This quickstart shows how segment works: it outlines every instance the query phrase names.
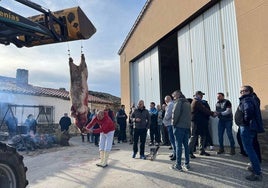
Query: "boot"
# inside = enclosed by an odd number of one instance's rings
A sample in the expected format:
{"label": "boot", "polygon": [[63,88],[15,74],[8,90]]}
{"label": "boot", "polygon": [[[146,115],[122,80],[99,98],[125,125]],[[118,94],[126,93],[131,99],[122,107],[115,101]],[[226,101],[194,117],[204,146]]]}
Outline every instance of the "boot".
{"label": "boot", "polygon": [[218,150],[217,154],[223,154],[225,152],[224,149],[225,148],[219,148],[219,152]]}
{"label": "boot", "polygon": [[231,148],[230,153],[230,155],[235,155],[235,148]]}
{"label": "boot", "polygon": [[100,163],[95,164],[100,167],[102,167],[104,160],[104,151],[100,151]]}
{"label": "boot", "polygon": [[104,159],[101,167],[105,168],[106,167],[108,166],[107,162],[109,157],[109,152],[104,152]]}

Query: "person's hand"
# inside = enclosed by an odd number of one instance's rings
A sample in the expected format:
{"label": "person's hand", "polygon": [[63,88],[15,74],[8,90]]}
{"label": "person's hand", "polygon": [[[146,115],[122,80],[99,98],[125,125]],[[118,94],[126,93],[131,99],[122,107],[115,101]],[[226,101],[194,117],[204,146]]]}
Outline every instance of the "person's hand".
{"label": "person's hand", "polygon": [[218,116],[218,113],[217,112],[213,112],[213,116],[214,118]]}
{"label": "person's hand", "polygon": [[135,118],[135,122],[140,122],[142,120],[139,118]]}

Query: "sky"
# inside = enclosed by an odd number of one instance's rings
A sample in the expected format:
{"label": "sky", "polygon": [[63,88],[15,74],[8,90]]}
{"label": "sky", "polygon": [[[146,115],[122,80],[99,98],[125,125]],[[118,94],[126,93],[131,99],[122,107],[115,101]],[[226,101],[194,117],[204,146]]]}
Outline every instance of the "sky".
{"label": "sky", "polygon": [[[118,52],[144,5],[147,0],[30,0],[53,12],[67,8],[75,7],[79,6],[96,28],[97,32],[89,39],[76,41],[45,45],[28,48],[27,47],[19,48],[12,44],[7,46],[0,44],[0,75],[15,78],[17,69],[25,69],[29,71],[29,84],[42,87],[51,88],[64,88],[69,90],[70,86],[70,77],[68,59],[69,59],[68,48],[70,51],[70,55],[73,59],[75,64],[79,65],[81,54],[81,46],[86,59],[88,70],[88,84],[89,90],[108,93],[120,97],[121,93],[120,88],[120,59]],[[28,17],[41,14],[41,13],[22,4],[14,0],[0,0],[0,6],[10,10],[24,17]]]}

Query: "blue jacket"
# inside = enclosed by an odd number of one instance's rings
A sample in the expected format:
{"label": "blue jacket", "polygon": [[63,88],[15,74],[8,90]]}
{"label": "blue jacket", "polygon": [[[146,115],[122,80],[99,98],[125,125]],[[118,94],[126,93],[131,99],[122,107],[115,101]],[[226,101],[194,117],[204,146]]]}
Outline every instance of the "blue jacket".
{"label": "blue jacket", "polygon": [[250,126],[251,129],[259,133],[265,132],[264,131],[262,119],[260,108],[260,102],[259,98],[255,95],[254,94],[250,94],[248,95],[244,95],[239,98],[240,102],[240,103],[235,114],[235,121],[238,126]]}

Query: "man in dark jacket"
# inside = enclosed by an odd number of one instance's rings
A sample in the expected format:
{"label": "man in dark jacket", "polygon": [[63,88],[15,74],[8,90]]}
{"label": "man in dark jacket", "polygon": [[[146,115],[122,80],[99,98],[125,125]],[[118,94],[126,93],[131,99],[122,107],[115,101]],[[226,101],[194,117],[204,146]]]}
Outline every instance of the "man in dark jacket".
{"label": "man in dark jacket", "polygon": [[207,109],[202,103],[202,98],[205,93],[201,92],[202,91],[197,91],[194,96],[194,98],[191,104],[192,122],[191,135],[189,143],[190,155],[191,158],[195,158],[195,155],[193,154],[196,142],[196,140],[198,137],[199,134],[201,138],[200,149],[200,155],[204,155],[209,156],[210,154],[206,152],[205,151],[206,136],[208,129],[207,116],[215,116],[215,113]]}
{"label": "man in dark jacket", "polygon": [[132,120],[134,123],[134,136],[133,153],[132,158],[135,158],[138,151],[138,142],[140,138],[140,159],[146,159],[145,155],[144,154],[147,131],[149,129],[150,121],[151,120],[150,117],[149,111],[145,108],[143,99],[138,102],[138,108],[134,110],[134,111],[131,116]]}
{"label": "man in dark jacket", "polygon": [[260,162],[256,153],[256,152],[253,147],[253,138],[257,136],[258,133],[260,133],[264,132],[261,115],[259,99],[254,95],[253,88],[250,86],[246,85],[241,87],[240,91],[241,97],[239,98],[240,102],[236,112],[235,115],[235,120],[236,124],[240,127],[240,133],[243,145],[246,152],[250,160],[251,165],[253,169],[249,169],[252,171],[252,175],[246,176],[246,179],[252,181],[261,181],[262,179],[262,174],[260,164]]}
{"label": "man in dark jacket", "polygon": [[126,133],[126,121],[128,117],[125,112],[125,105],[121,105],[120,109],[119,110],[116,114],[116,118],[117,122],[119,125],[119,130],[118,143],[120,143],[120,141],[125,142],[127,142]]}
{"label": "man in dark jacket", "polygon": [[69,127],[71,124],[71,119],[69,118],[67,113],[64,113],[64,116],[60,119],[59,123],[61,128],[61,131],[67,131],[68,133]]}
{"label": "man in dark jacket", "polygon": [[157,146],[159,146],[160,142],[160,137],[158,123],[158,112],[156,108],[155,107],[155,103],[153,102],[151,102],[150,105],[149,113],[151,118],[150,125],[150,140],[151,140],[149,144],[151,146],[155,144]]}

